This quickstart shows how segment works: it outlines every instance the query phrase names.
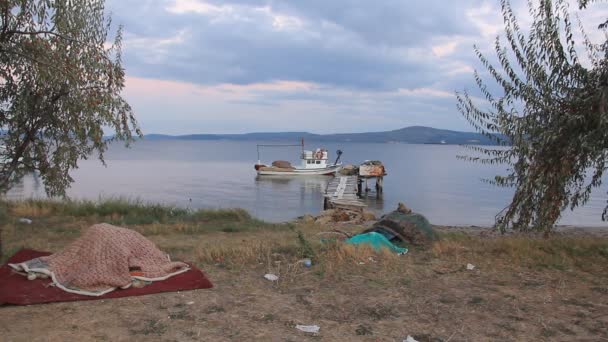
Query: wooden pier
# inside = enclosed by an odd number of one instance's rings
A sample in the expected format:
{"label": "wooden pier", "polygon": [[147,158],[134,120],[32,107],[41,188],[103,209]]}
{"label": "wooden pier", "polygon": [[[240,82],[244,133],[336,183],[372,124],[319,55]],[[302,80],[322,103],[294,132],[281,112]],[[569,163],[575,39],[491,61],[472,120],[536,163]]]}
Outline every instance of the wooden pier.
{"label": "wooden pier", "polygon": [[357,176],[342,176],[338,175],[329,182],[324,197],[324,210],[338,208],[350,209],[355,208],[364,208],[368,206],[363,201],[359,199],[358,192],[358,188],[359,180]]}
{"label": "wooden pier", "polygon": [[379,161],[367,161],[357,167],[351,166],[331,180],[328,185],[324,195],[324,210],[337,208],[346,209],[362,209],[368,206],[361,198],[364,196],[367,197],[370,191],[368,184],[369,179],[375,179],[376,195],[378,199],[382,199],[383,187],[383,179],[387,174],[384,165]]}

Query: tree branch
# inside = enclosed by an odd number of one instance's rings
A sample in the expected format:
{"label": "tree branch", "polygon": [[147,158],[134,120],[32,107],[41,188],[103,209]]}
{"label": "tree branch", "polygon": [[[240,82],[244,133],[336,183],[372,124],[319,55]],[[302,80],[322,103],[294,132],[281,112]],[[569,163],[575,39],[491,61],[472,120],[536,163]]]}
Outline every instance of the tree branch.
{"label": "tree branch", "polygon": [[31,31],[10,30],[5,32],[7,33],[5,34],[14,35],[12,34],[32,35],[36,35],[47,34],[56,36],[65,40],[73,41],[77,41],[76,39],[60,34],[59,33],[47,30]]}

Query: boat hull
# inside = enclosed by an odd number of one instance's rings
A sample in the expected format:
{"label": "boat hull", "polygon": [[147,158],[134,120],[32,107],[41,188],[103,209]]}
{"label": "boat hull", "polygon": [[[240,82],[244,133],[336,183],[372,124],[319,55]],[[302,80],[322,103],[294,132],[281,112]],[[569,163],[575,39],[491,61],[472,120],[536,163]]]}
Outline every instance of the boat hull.
{"label": "boat hull", "polygon": [[342,166],[340,165],[335,165],[330,167],[315,169],[282,169],[270,167],[262,167],[257,170],[257,174],[262,176],[266,175],[279,176],[309,176],[330,175],[334,175],[339,172]]}

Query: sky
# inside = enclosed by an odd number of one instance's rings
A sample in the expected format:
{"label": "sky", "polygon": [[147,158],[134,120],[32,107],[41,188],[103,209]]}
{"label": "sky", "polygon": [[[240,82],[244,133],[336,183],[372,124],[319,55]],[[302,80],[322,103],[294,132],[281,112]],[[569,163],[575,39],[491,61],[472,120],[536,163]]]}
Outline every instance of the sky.
{"label": "sky", "polygon": [[[382,131],[417,125],[468,131],[473,130],[457,111],[454,91],[476,91],[472,71],[480,67],[473,51],[474,43],[490,56],[495,38],[503,29],[499,0],[436,0],[416,1],[394,0],[370,1],[322,0],[283,1],[277,0],[108,0],[106,8],[114,23],[123,25],[123,63],[126,70],[126,86],[123,94],[131,105],[145,134],[156,133],[172,134],[304,131],[319,133]],[[590,33],[608,13],[608,6],[597,5],[580,14]],[[515,0],[513,6],[524,25],[529,20],[525,1]]]}

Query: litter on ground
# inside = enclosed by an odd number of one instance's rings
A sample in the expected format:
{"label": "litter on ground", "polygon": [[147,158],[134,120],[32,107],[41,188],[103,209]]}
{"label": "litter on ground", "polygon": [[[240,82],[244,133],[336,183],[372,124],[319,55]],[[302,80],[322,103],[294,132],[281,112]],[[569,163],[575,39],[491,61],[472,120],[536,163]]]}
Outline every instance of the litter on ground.
{"label": "litter on ground", "polygon": [[296,325],[296,329],[297,329],[304,332],[311,333],[317,333],[320,331],[320,327],[317,325]]}
{"label": "litter on ground", "polygon": [[475,265],[468,263],[466,266],[467,270],[473,270],[475,269]]}
{"label": "litter on ground", "polygon": [[277,275],[273,274],[266,274],[265,273],[264,278],[271,281],[276,281],[280,278]]}

